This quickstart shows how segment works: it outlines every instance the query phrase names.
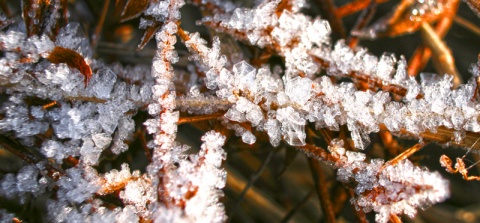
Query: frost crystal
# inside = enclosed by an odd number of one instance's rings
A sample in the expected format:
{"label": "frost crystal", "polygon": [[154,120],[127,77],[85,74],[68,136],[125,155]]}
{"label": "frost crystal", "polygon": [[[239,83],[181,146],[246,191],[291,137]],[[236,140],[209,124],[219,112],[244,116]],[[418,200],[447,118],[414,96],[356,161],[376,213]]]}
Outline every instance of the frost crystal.
{"label": "frost crystal", "polygon": [[417,212],[415,208],[422,208],[426,206],[444,201],[449,195],[449,186],[447,181],[441,177],[439,173],[429,171],[415,166],[407,159],[401,161],[395,164],[385,164],[383,160],[378,159],[372,160],[369,163],[365,161],[365,154],[348,151],[344,154],[343,142],[339,142],[334,140],[334,142],[329,149],[338,161],[333,165],[338,168],[337,175],[337,180],[346,183],[355,183],[355,190],[356,196],[352,199],[352,203],[358,208],[362,209],[366,212],[373,210],[376,212],[376,222],[387,222],[392,214],[398,215],[405,214],[413,218]]}

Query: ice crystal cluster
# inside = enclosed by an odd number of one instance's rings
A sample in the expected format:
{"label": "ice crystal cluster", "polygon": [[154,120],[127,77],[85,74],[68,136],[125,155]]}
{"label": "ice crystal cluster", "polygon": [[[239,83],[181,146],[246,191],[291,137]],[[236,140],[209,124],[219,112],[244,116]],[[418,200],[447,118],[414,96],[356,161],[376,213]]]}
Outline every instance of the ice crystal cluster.
{"label": "ice crystal cluster", "polygon": [[405,214],[413,218],[417,212],[415,207],[422,207],[426,205],[443,201],[449,196],[448,182],[441,177],[439,173],[433,173],[422,169],[413,165],[408,159],[394,165],[387,164],[381,159],[373,159],[366,163],[366,155],[358,152],[346,151],[342,140],[334,139],[329,149],[336,160],[333,165],[338,168],[337,179],[344,183],[356,182],[356,185],[354,189],[357,196],[352,202],[356,208],[368,212],[373,210],[377,213],[375,218],[377,222],[387,222],[391,214],[399,215]]}
{"label": "ice crystal cluster", "polygon": [[[472,98],[476,90],[476,82],[472,80],[452,91],[452,75],[422,74],[420,82],[407,75],[406,58],[386,53],[378,58],[362,47],[350,48],[343,39],[332,43],[330,25],[325,19],[303,15],[301,9],[308,6],[305,1],[260,1],[252,8],[239,7],[234,3],[223,1],[192,1],[186,3],[215,6],[214,13],[199,21],[218,31],[229,34],[236,39],[279,55],[284,59],[284,68],[270,67],[268,63],[250,63],[239,55],[225,55],[220,37],[212,37],[211,45],[196,32],[184,31],[180,25],[183,0],[152,0],[140,14],[140,27],[152,33],[156,44],[156,51],[150,68],[140,65],[133,67],[106,63],[94,57],[94,52],[79,23],[71,22],[62,27],[53,39],[56,21],[60,16],[59,3],[43,25],[45,32],[32,35],[19,18],[0,32],[0,90],[6,97],[0,108],[0,129],[2,145],[18,150],[28,163],[16,173],[5,174],[0,182],[0,196],[23,203],[29,198],[48,195],[47,208],[49,222],[224,222],[227,218],[224,205],[220,202],[226,182],[226,172],[221,165],[227,154],[223,149],[227,137],[213,130],[206,132],[201,139],[203,143],[197,152],[176,140],[177,124],[183,115],[209,115],[221,113],[216,120],[250,146],[264,133],[272,146],[277,146],[283,143],[301,149],[307,144],[307,127],[337,131],[344,125],[348,128],[355,148],[364,150],[370,142],[369,134],[378,132],[383,127],[392,132],[405,131],[414,136],[426,131],[435,132],[440,126],[454,130],[455,142],[461,142],[467,132],[480,132],[478,120],[479,104]],[[331,159],[318,158],[336,167],[338,181],[353,186],[356,196],[350,201],[356,208],[365,212],[376,211],[376,222],[386,222],[391,214],[414,217],[418,208],[444,201],[449,195],[448,182],[438,174],[415,166],[408,159],[391,166],[378,159],[367,160],[364,153],[347,151],[339,140],[334,140],[330,147]],[[128,162],[101,174],[97,168],[107,154],[117,157],[130,149],[128,143],[139,128],[133,117],[140,111],[148,111],[149,118],[142,124],[151,136],[147,149],[151,155],[146,171],[132,170]],[[368,79],[381,85],[404,90],[401,100],[392,98],[391,91],[358,90],[354,83],[336,81],[343,77]],[[188,51],[190,83],[184,83],[186,90],[175,89],[182,73],[174,66],[181,59],[176,47],[183,43]],[[85,64],[57,60],[59,50],[68,51],[64,56],[79,55]],[[116,196],[121,204],[113,207],[107,201],[107,196]],[[15,215],[0,209],[2,221]],[[34,19],[35,13],[29,13],[23,20]],[[478,76],[478,68],[473,65],[472,72]],[[55,103],[47,108],[46,103]]]}

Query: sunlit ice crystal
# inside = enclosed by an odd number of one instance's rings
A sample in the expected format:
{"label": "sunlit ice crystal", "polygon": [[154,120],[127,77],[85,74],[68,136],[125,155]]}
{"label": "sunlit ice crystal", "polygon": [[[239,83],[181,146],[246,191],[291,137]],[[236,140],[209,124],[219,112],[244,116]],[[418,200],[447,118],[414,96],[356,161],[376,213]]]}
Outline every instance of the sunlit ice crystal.
{"label": "sunlit ice crystal", "polygon": [[110,95],[114,84],[115,84],[117,77],[111,70],[107,68],[108,69],[103,69],[97,72],[93,77],[91,81],[91,87],[94,94],[97,98],[104,99],[110,98]]}
{"label": "sunlit ice crystal", "polygon": [[377,76],[382,79],[385,80],[389,81],[392,77],[393,73],[395,70],[394,66],[396,63],[396,59],[394,55],[390,53],[384,53],[381,57],[377,65],[376,76]]}
{"label": "sunlit ice crystal", "polygon": [[302,104],[306,103],[311,98],[312,86],[312,82],[309,78],[295,77],[287,82],[285,92],[290,99],[295,102]]}
{"label": "sunlit ice crystal", "polygon": [[277,120],[281,122],[282,126],[282,134],[284,138],[290,145],[295,146],[301,146],[305,145],[305,140],[306,136],[305,129],[305,119],[303,119],[299,113],[295,111],[291,106],[286,108],[278,109],[276,114]]}
{"label": "sunlit ice crystal", "polygon": [[233,66],[233,71],[235,75],[235,78],[237,82],[240,89],[248,89],[249,85],[253,85],[255,82],[256,69],[245,61],[241,61]]}
{"label": "sunlit ice crystal", "polygon": [[246,29],[247,29],[252,22],[253,17],[253,13],[252,10],[244,8],[238,8],[234,10],[232,17],[231,17],[229,22],[228,25],[235,29],[241,30]]}

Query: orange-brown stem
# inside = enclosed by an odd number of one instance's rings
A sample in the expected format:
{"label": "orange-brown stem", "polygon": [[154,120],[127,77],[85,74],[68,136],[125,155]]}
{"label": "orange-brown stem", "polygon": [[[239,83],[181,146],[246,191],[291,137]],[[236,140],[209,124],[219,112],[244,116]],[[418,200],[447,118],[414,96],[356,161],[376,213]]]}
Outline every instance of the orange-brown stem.
{"label": "orange-brown stem", "polygon": [[216,113],[203,115],[188,117],[180,117],[177,123],[177,124],[181,124],[195,122],[203,121],[213,119],[218,118],[224,115],[226,113],[220,112],[218,113]]}
{"label": "orange-brown stem", "polygon": [[406,150],[400,154],[383,165],[381,169],[382,169],[388,166],[392,166],[395,165],[401,161],[408,158],[409,157],[424,147],[424,143],[417,143],[417,144],[410,148]]}

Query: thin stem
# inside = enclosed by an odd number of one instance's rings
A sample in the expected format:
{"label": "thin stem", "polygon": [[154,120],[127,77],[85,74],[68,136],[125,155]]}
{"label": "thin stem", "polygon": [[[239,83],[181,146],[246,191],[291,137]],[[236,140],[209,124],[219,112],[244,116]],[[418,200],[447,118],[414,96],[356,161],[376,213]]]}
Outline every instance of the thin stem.
{"label": "thin stem", "polygon": [[336,219],[329,193],[328,187],[328,183],[327,183],[322,169],[320,165],[316,159],[309,157],[308,161],[312,175],[313,180],[315,185],[315,187],[319,200],[321,203],[322,210],[326,218],[326,222],[331,223],[335,223]]}
{"label": "thin stem", "polygon": [[461,26],[470,31],[478,36],[480,36],[480,28],[474,24],[467,20],[457,15],[457,16],[454,17],[454,22]]}
{"label": "thin stem", "polygon": [[[407,73],[411,76],[416,76],[427,64],[432,54],[432,50],[424,45],[420,45],[415,51],[412,57],[409,62],[408,69]],[[452,22],[457,10],[458,6],[458,0],[457,3],[453,4],[452,8],[447,14],[447,16],[440,19],[435,26],[435,32],[439,38],[443,38],[448,32],[453,22]]]}
{"label": "thin stem", "polygon": [[187,123],[203,121],[218,118],[224,115],[226,113],[222,112],[217,113],[195,116],[187,117],[180,117],[177,123],[178,124],[183,124]]}
{"label": "thin stem", "polygon": [[250,179],[243,189],[240,194],[236,199],[236,200],[233,205],[233,207],[229,215],[230,218],[228,219],[232,219],[241,201],[247,192],[253,184],[260,176],[266,168],[272,157],[273,157],[274,151],[272,148],[269,152],[268,156],[266,158],[255,174],[251,175]]}
{"label": "thin stem", "polygon": [[[377,4],[375,0],[371,0],[369,6],[365,9],[362,12],[358,18],[356,23],[353,29],[351,30],[359,30],[365,27],[373,18],[375,14],[377,8]],[[352,48],[352,49],[356,47],[359,41],[359,37],[350,35],[347,41],[350,48]]]}
{"label": "thin stem", "polygon": [[313,194],[314,191],[316,191],[312,188],[295,206],[291,208],[285,217],[279,222],[284,223],[290,222],[289,221],[294,215],[308,200]]}
{"label": "thin stem", "polygon": [[304,152],[308,155],[312,155],[321,160],[326,161],[336,162],[338,159],[334,157],[329,153],[325,151],[325,149],[316,146],[311,144],[307,144],[304,146],[295,147],[297,148]]}
{"label": "thin stem", "polygon": [[[338,16],[336,17],[342,18],[353,14],[366,8],[370,5],[370,0],[358,0],[351,2],[341,6],[336,9],[335,14]],[[378,4],[388,1],[389,0],[376,0],[377,5]]]}
{"label": "thin stem", "polygon": [[[272,198],[268,197],[264,192],[252,185],[245,195],[245,200],[249,205],[250,207],[258,210],[262,210],[262,214],[258,216],[266,222],[277,222],[281,220],[285,214],[286,210],[278,204],[274,202]],[[240,193],[245,187],[247,183],[236,171],[230,168],[227,168],[227,177],[226,188],[231,190],[235,193]],[[292,222],[309,222],[304,216],[298,214],[293,216]]]}
{"label": "thin stem", "polygon": [[402,223],[401,219],[396,215],[394,214],[390,214],[390,221],[393,223]]}
{"label": "thin stem", "polygon": [[105,0],[100,16],[96,27],[93,34],[92,39],[91,45],[93,49],[95,49],[100,38],[104,24],[108,11],[108,9],[110,4],[110,0]]}
{"label": "thin stem", "polygon": [[452,87],[456,88],[462,84],[462,79],[457,70],[455,66],[454,59],[449,48],[441,39],[432,28],[429,24],[424,22],[421,26],[420,31],[424,44],[430,48],[435,56],[433,57],[434,63],[436,67],[440,74],[448,74],[454,76],[453,82],[454,86]]}
{"label": "thin stem", "polygon": [[408,158],[409,157],[424,147],[424,143],[417,143],[417,144],[410,148],[406,150],[400,154],[383,165],[381,169],[382,169],[388,166],[392,166],[395,165],[401,161]]}

